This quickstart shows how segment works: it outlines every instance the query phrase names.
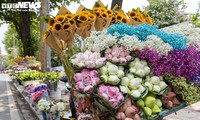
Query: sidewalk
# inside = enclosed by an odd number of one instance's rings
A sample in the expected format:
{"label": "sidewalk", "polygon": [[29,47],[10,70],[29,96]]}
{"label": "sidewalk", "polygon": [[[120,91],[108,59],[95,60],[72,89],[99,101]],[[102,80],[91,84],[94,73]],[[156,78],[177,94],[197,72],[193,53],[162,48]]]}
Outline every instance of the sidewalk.
{"label": "sidewalk", "polygon": [[1,92],[0,97],[0,120],[23,120],[23,118],[19,111],[18,110],[18,109],[15,103],[16,103],[13,96],[12,91],[11,91],[9,86],[8,81],[7,82],[9,76],[5,74],[0,74],[1,78],[0,76],[0,94]]}

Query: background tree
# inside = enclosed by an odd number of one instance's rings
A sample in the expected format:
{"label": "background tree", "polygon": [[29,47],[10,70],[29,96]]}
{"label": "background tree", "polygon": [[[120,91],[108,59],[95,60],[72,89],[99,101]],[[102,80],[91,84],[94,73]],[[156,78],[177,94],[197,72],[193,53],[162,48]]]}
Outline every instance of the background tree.
{"label": "background tree", "polygon": [[200,27],[200,1],[198,4],[199,7],[196,13],[197,14],[192,14],[190,17],[190,18],[192,22],[196,27]]}
{"label": "background tree", "polygon": [[187,6],[186,7],[186,3],[184,3],[184,0],[148,0],[150,5],[146,8],[147,11],[153,19],[155,25],[156,25],[161,28],[175,24],[188,20],[186,13],[184,12]]}

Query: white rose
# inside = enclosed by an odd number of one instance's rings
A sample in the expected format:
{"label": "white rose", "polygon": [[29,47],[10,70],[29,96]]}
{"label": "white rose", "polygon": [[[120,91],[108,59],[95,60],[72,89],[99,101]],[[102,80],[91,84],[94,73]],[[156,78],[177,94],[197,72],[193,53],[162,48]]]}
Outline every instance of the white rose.
{"label": "white rose", "polygon": [[126,76],[127,77],[130,79],[133,79],[134,77],[134,75],[130,73],[127,73]]}
{"label": "white rose", "polygon": [[118,72],[118,67],[115,65],[109,65],[108,68],[108,73],[111,74],[117,74]]}
{"label": "white rose", "polygon": [[131,73],[135,73],[136,71],[136,69],[132,67],[129,69]]}
{"label": "white rose", "polygon": [[101,75],[100,78],[103,79],[107,84],[108,78],[108,76],[106,75]]}
{"label": "white rose", "polygon": [[131,93],[131,97],[132,95],[134,98],[138,98],[142,95],[141,94],[138,90],[131,90],[130,95]]}
{"label": "white rose", "polygon": [[147,89],[141,85],[139,85],[139,87],[138,91],[141,93],[142,93]]}
{"label": "white rose", "polygon": [[121,80],[121,85],[124,86],[129,86],[130,80],[129,78],[125,77],[124,76]]}
{"label": "white rose", "polygon": [[120,70],[118,70],[118,74],[117,74],[119,78],[122,78],[124,75],[124,71]]}
{"label": "white rose", "polygon": [[152,84],[159,85],[160,84],[160,80],[159,77],[155,76],[154,76],[152,77],[151,77],[150,81]]}
{"label": "white rose", "polygon": [[165,89],[168,85],[163,81],[162,82],[161,80],[160,85],[161,90]]}
{"label": "white rose", "polygon": [[145,71],[142,69],[138,69],[138,71],[137,69],[135,73],[141,77],[144,77],[145,75]]}
{"label": "white rose", "polygon": [[120,84],[119,88],[120,86],[120,91],[125,94],[128,93],[130,93],[130,91],[128,87],[122,86]]}
{"label": "white rose", "polygon": [[122,66],[118,66],[118,69],[124,71],[124,67]]}
{"label": "white rose", "polygon": [[161,89],[158,85],[154,85],[153,87],[153,91],[158,92],[158,94],[161,90]]}
{"label": "white rose", "polygon": [[107,67],[104,66],[100,68],[101,74],[107,74],[108,72],[108,71]]}
{"label": "white rose", "polygon": [[130,80],[129,88],[130,87],[132,89],[137,89],[139,86],[139,81],[138,83],[137,79],[133,78],[135,79]]}
{"label": "white rose", "polygon": [[147,86],[150,91],[152,90],[152,86],[151,83],[147,82],[146,81],[144,85]]}
{"label": "white rose", "polygon": [[144,69],[144,71],[146,75],[150,73],[151,70],[150,69],[148,66],[145,66]]}
{"label": "white rose", "polygon": [[120,79],[115,75],[111,75],[108,77],[108,81],[107,82],[112,85],[117,85],[120,81]]}
{"label": "white rose", "polygon": [[134,68],[137,69],[143,69],[144,67],[144,65],[139,62],[136,62]]}

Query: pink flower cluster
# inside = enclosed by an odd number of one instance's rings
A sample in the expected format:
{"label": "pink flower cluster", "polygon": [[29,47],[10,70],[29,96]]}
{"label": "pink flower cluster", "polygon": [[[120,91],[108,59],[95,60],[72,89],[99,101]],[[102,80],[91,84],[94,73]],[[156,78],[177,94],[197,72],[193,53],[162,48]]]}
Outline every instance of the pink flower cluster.
{"label": "pink flower cluster", "polygon": [[44,90],[42,90],[32,93],[31,97],[32,101],[36,101],[39,100],[42,95],[43,91]]}
{"label": "pink flower cluster", "polygon": [[77,66],[79,68],[84,68],[82,67],[91,68],[98,68],[102,66],[106,60],[106,58],[104,58],[100,57],[100,53],[94,52],[92,52],[88,50],[83,53],[78,53],[74,59],[71,59],[71,63],[75,66]]}
{"label": "pink flower cluster", "polygon": [[96,83],[98,83],[100,79],[99,79],[97,70],[93,70],[83,69],[80,73],[76,73],[74,76],[75,84],[75,88],[78,90],[80,90],[86,93],[88,93],[92,92],[94,86],[98,84]]}
{"label": "pink flower cluster", "polygon": [[107,48],[105,51],[105,55],[106,59],[107,59],[112,62],[115,63],[119,63],[123,64],[126,63],[131,60],[132,56],[131,58],[130,52],[125,49],[125,48],[121,46],[121,47],[114,46],[111,48]]}
{"label": "pink flower cluster", "polygon": [[102,96],[105,100],[109,101],[114,107],[118,106],[124,99],[124,97],[122,93],[120,92],[118,87],[108,85],[102,84],[98,86],[98,95]]}

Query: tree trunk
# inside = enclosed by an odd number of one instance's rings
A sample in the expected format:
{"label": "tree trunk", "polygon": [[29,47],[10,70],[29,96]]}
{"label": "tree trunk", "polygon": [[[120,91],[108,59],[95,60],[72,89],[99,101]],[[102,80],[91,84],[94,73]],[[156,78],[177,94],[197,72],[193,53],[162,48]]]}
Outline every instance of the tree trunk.
{"label": "tree trunk", "polygon": [[32,47],[34,47],[32,43],[30,29],[30,18],[29,11],[24,11],[20,12],[21,19],[20,22],[20,35],[23,45],[23,56],[34,56],[34,49],[36,49]]}
{"label": "tree trunk", "polygon": [[116,4],[117,4],[119,8],[123,8],[122,7],[123,0],[112,0],[111,9],[113,9]]}
{"label": "tree trunk", "polygon": [[[45,24],[41,19],[40,21],[40,38],[39,53],[39,60],[41,63],[41,70],[42,72],[46,72],[47,70],[47,47],[46,42],[45,44],[42,40],[42,37],[44,34],[46,30],[47,26],[46,22]],[[48,14],[49,10],[48,3],[49,5],[48,0],[41,0],[40,16],[40,17],[44,16]]]}

